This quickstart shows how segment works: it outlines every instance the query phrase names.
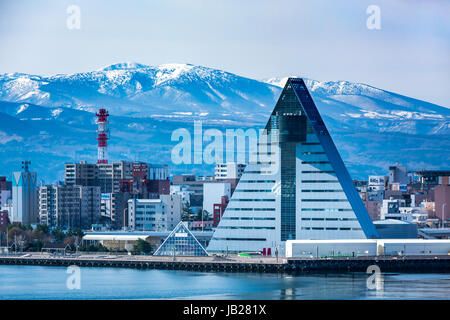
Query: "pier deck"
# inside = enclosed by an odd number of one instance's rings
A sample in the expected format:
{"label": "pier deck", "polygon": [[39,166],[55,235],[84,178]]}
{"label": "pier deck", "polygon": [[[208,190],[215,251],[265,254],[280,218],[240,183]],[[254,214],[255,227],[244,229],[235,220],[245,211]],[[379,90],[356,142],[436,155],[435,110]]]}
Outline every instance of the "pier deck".
{"label": "pier deck", "polygon": [[113,255],[76,255],[56,256],[45,254],[30,254],[16,255],[0,255],[0,265],[31,265],[54,266],[65,266],[76,265],[82,267],[116,267],[123,268],[156,269],[199,271],[242,272],[296,273],[319,272],[333,273],[348,272],[365,272],[370,265],[377,265],[384,272],[429,272],[450,273],[450,256],[403,256],[389,257],[381,256],[371,257],[307,258],[282,258],[278,259],[263,257],[246,258],[233,256],[228,258],[210,257],[169,257]]}

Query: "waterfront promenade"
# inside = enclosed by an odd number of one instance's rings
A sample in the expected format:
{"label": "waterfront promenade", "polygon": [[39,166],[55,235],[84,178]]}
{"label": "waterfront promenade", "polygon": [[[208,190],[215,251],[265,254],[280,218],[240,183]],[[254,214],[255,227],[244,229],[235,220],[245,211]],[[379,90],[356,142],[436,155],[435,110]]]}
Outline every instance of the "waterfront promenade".
{"label": "waterfront promenade", "polygon": [[210,256],[206,257],[172,257],[133,255],[95,254],[58,255],[35,253],[27,253],[23,254],[16,254],[0,255],[0,265],[29,265],[62,266],[76,265],[82,267],[112,267],[146,269],[156,269],[204,271],[241,272],[297,273],[318,272],[365,272],[370,265],[378,265],[383,272],[433,272],[450,273],[450,256],[390,256],[356,257],[310,258],[281,258],[277,259],[272,257],[243,257],[232,255],[225,257]]}

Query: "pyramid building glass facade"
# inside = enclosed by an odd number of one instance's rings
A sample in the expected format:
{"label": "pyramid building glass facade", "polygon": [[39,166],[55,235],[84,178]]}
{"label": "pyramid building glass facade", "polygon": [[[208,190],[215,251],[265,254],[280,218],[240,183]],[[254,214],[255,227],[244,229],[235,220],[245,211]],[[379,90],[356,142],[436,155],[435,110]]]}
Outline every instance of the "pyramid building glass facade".
{"label": "pyramid building glass facade", "polygon": [[283,248],[285,240],[302,239],[353,239],[376,238],[377,232],[341,158],[303,80],[291,77],[287,82],[265,128],[258,147],[258,156],[271,154],[271,163],[259,159],[248,164],[241,178],[221,220],[207,248],[208,252],[228,252],[261,251],[265,248]]}
{"label": "pyramid building glass facade", "polygon": [[187,226],[186,222],[180,222],[169,235],[159,248],[155,251],[154,255],[159,256],[208,256],[208,254],[204,248],[190,231]]}

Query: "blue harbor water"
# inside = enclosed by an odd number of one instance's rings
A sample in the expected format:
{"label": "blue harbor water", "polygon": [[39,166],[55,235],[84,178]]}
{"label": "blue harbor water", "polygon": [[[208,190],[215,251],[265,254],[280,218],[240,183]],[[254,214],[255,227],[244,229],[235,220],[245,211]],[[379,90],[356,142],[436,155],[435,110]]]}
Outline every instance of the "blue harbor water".
{"label": "blue harbor water", "polygon": [[242,273],[225,273],[160,270],[142,270],[119,268],[81,268],[81,289],[69,290],[66,283],[71,274],[67,273],[66,267],[20,266],[0,266],[0,299],[170,299],[450,299],[450,274],[382,274],[382,281],[378,282],[378,289],[369,289],[367,284],[369,275],[363,273],[304,275],[289,275]]}

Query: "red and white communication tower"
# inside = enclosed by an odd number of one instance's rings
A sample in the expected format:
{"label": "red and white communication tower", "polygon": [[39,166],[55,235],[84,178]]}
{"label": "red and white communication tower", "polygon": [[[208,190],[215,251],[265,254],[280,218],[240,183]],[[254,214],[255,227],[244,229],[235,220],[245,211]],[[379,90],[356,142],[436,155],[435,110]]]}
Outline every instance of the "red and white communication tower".
{"label": "red and white communication tower", "polygon": [[106,109],[100,109],[98,114],[97,112],[96,115],[98,118],[96,122],[98,125],[97,133],[98,133],[97,137],[98,143],[98,162],[96,163],[108,163],[107,154],[107,140],[109,140],[109,131],[107,128],[108,121],[107,119],[109,115]]}

